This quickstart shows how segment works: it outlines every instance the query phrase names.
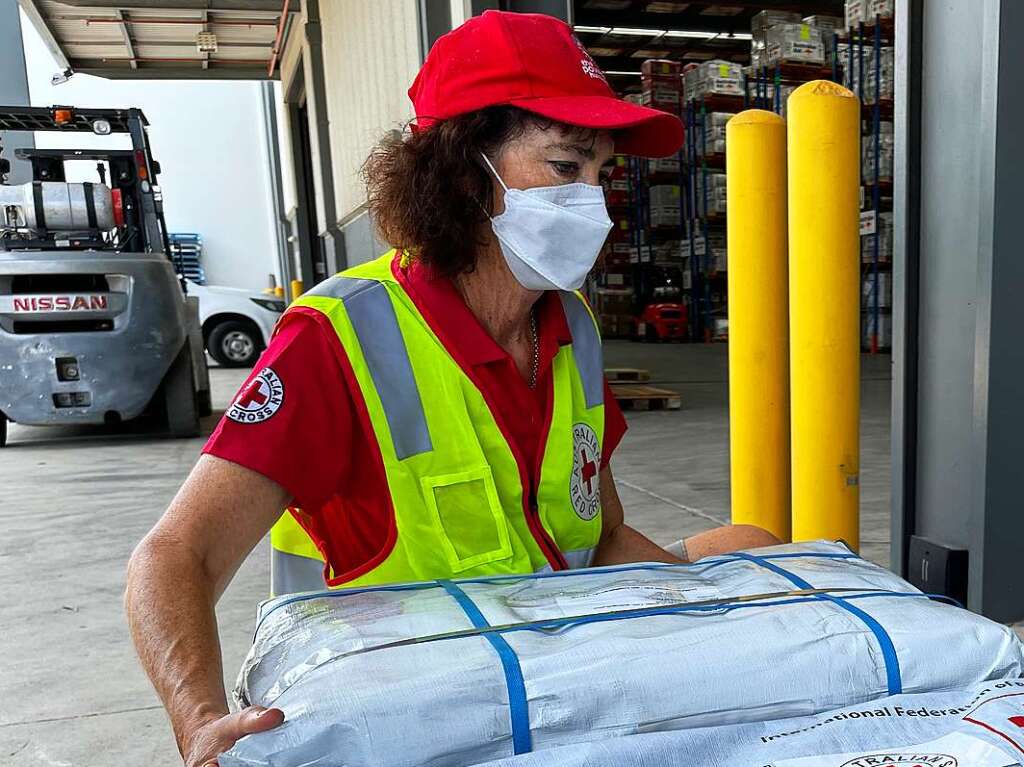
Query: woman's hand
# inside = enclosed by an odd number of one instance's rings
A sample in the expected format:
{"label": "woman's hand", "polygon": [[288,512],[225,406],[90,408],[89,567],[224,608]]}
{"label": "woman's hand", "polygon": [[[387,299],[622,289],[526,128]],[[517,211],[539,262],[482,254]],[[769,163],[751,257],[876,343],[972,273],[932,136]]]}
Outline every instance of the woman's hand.
{"label": "woman's hand", "polygon": [[247,735],[271,729],[281,724],[285,717],[280,709],[269,709],[257,706],[251,706],[241,711],[214,718],[201,725],[189,736],[184,739],[183,757],[185,767],[217,767],[217,757],[232,747],[238,740]]}

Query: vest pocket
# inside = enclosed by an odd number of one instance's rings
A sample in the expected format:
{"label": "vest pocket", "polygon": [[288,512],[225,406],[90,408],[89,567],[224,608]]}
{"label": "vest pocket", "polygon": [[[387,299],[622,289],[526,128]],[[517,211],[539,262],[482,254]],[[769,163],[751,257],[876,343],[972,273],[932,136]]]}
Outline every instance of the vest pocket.
{"label": "vest pocket", "polygon": [[501,507],[490,467],[482,467],[458,473],[423,477],[421,483],[426,504],[438,530],[440,543],[453,572],[460,572],[479,565],[512,557],[512,551],[507,520]]}

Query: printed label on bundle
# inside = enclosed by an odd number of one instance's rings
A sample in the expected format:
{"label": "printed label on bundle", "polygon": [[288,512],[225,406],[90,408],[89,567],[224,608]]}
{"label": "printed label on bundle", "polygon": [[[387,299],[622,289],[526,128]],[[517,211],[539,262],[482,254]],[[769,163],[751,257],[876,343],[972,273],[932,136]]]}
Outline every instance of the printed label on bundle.
{"label": "printed label on bundle", "polygon": [[779,760],[765,767],[1013,767],[1018,762],[1006,752],[977,737],[956,732],[929,742],[886,749],[867,749],[863,751]]}

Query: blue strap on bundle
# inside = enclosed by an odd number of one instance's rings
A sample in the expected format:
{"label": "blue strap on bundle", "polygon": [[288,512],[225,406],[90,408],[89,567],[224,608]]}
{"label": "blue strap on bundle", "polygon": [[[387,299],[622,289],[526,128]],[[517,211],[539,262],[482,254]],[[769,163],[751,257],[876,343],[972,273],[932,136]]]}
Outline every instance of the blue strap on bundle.
{"label": "blue strap on bundle", "polygon": [[[532,746],[527,698],[524,679],[517,655],[502,635],[497,633],[486,633],[485,636],[499,656],[505,676],[508,695],[514,755],[532,751]],[[455,599],[466,614],[474,628],[486,628],[491,626],[477,606],[461,587],[448,580],[438,580],[437,583]]]}
{"label": "blue strap on bundle", "polygon": [[[899,663],[895,648],[889,635],[876,619],[858,607],[850,603],[844,598],[831,595],[821,595],[814,598],[832,602],[846,610],[864,622],[876,638],[882,653],[886,671],[888,695],[902,694],[902,681]],[[815,587],[799,576],[764,558],[740,552],[734,555],[763,567],[787,579],[799,589],[814,589]]]}

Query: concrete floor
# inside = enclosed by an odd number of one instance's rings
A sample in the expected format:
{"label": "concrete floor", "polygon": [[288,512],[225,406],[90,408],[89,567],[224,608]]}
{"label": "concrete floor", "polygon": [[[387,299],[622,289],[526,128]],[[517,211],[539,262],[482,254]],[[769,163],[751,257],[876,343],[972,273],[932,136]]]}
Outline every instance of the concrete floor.
{"label": "concrete floor", "polygon": [[[204,440],[166,440],[137,427],[44,429],[12,426],[9,447],[0,452],[0,742],[0,763],[29,767],[87,767],[110,764],[153,767],[180,765],[163,713],[131,650],[121,606],[124,567],[132,548],[163,511],[196,458]],[[651,345],[611,342],[605,347],[608,366],[649,368],[656,381],[683,393],[683,410],[628,413],[630,429],[612,464],[629,521],[662,545],[724,522],[728,518],[727,353],[725,346]],[[864,358],[862,396],[862,553],[884,565],[888,562],[889,472],[889,358]],[[266,540],[248,559],[220,602],[219,612],[227,685],[231,684],[251,640],[256,603],[268,593],[268,553]],[[243,378],[244,371],[213,369],[214,408],[222,411]],[[216,422],[212,417],[203,424],[207,434]]]}

